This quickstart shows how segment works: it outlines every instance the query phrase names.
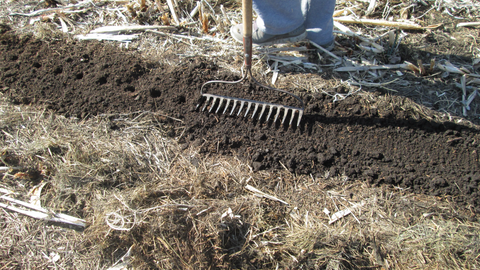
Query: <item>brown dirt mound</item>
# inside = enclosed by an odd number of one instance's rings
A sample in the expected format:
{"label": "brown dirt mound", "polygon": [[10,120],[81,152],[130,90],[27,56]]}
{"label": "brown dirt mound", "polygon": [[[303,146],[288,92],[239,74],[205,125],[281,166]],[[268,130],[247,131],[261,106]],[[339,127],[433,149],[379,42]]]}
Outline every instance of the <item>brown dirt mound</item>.
{"label": "brown dirt mound", "polygon": [[[172,67],[162,66],[143,60],[134,53],[96,42],[60,41],[46,43],[30,37],[16,37],[3,25],[0,40],[1,91],[13,102],[27,104],[41,104],[60,113],[81,118],[99,114],[113,114],[147,110],[161,112],[168,117],[158,119],[158,124],[172,127],[169,136],[180,137],[180,143],[201,147],[202,152],[226,155],[237,155],[250,162],[254,170],[282,170],[286,168],[293,173],[319,175],[343,175],[345,180],[360,179],[376,185],[387,184],[409,189],[413,192],[445,196],[476,213],[480,213],[480,192],[479,133],[477,129],[450,122],[439,122],[418,118],[419,113],[409,108],[407,98],[391,97],[386,110],[380,107],[373,100],[359,96],[350,97],[343,101],[334,103],[327,96],[320,94],[301,94],[306,103],[306,114],[299,128],[290,127],[269,121],[201,112],[195,109],[199,99],[199,88],[205,82],[212,79],[239,79],[233,75],[222,72],[212,63],[198,59]],[[249,85],[233,87],[226,95],[245,96],[282,103],[291,101],[283,96],[264,92]],[[184,122],[172,121],[170,117],[180,119]],[[112,121],[111,129],[119,127]],[[211,90],[225,91],[228,87]]]}

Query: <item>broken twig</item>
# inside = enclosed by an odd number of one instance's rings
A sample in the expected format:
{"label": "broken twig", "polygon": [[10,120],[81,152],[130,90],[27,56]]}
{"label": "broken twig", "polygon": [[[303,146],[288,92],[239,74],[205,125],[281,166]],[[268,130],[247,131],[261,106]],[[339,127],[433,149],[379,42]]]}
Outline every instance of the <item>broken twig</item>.
{"label": "broken twig", "polygon": [[273,196],[267,194],[259,190],[252,186],[247,184],[245,187],[245,189],[246,189],[254,193],[255,193],[256,196],[267,198],[272,200],[280,202],[284,204],[289,205],[288,203]]}
{"label": "broken twig", "polygon": [[98,34],[105,33],[114,33],[132,31],[142,31],[154,29],[171,30],[173,30],[178,29],[174,26],[170,26],[156,25],[152,26],[144,25],[133,25],[129,26],[111,26],[99,27],[89,32]]}
{"label": "broken twig", "polygon": [[394,27],[402,29],[415,30],[434,29],[439,27],[442,25],[440,24],[435,25],[431,25],[424,27],[420,25],[412,22],[407,21],[403,22],[396,22],[384,20],[370,19],[364,19],[354,18],[350,16],[345,16],[343,17],[333,17],[334,21],[345,23],[350,23],[370,25],[377,25],[381,26]]}
{"label": "broken twig", "polygon": [[16,206],[8,204],[0,203],[0,207],[4,208],[11,211],[14,211],[27,216],[47,221],[52,222],[64,223],[81,227],[85,227],[85,220],[64,214],[54,212],[39,206],[35,205],[15,199],[5,195],[0,197],[0,198],[14,204],[16,204],[33,210],[28,210],[20,208]]}

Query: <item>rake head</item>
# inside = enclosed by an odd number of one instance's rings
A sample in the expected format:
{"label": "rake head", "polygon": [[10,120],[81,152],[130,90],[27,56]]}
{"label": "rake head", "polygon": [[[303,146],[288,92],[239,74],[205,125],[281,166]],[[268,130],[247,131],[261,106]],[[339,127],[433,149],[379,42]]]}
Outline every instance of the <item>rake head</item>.
{"label": "rake head", "polygon": [[[247,99],[218,95],[214,94],[202,93],[202,96],[206,99],[203,107],[200,111],[205,111],[209,105],[208,113],[214,111],[218,114],[221,110],[223,115],[230,110],[229,115],[233,115],[235,111],[237,116],[243,115],[245,118],[253,107],[253,113],[250,115],[253,120],[259,111],[258,120],[260,121],[265,113],[268,113],[264,121],[269,121],[270,118],[275,112],[274,123],[278,120],[281,113],[283,112],[283,117],[281,122],[282,126],[289,115],[290,117],[289,125],[291,126],[293,122],[296,113],[298,113],[297,124],[298,127],[300,123],[305,109],[295,107],[259,101]],[[243,108],[246,108],[245,112],[243,113]],[[238,106],[238,111],[235,110]],[[201,105],[199,104],[197,108]]]}
{"label": "rake head", "polygon": [[[304,101],[297,96],[287,91],[264,85],[257,81],[252,75],[250,66],[247,66],[246,70],[240,80],[236,81],[227,81],[215,80],[204,83],[201,88],[201,96],[205,101],[201,111],[205,111],[209,107],[208,112],[216,111],[214,112],[218,114],[221,110],[224,115],[228,110],[230,115],[233,115],[235,111],[237,116],[243,113],[243,117],[247,117],[247,116],[253,107],[253,112],[250,118],[254,119],[259,110],[258,119],[260,121],[265,112],[267,115],[264,121],[269,121],[270,117],[275,114],[273,122],[275,123],[279,118],[279,116],[283,113],[281,124],[283,125],[288,117],[290,117],[289,126],[291,126],[296,114],[298,114],[297,121],[297,127],[299,126],[304,112]],[[254,84],[266,89],[284,93],[296,99],[301,105],[300,107],[296,107],[254,100],[235,97],[206,93],[204,92],[205,86],[215,83],[226,84],[239,84],[246,80],[249,77]],[[202,104],[197,104],[197,110],[201,105]],[[245,113],[241,111],[246,107]],[[237,105],[239,109],[236,111]]]}

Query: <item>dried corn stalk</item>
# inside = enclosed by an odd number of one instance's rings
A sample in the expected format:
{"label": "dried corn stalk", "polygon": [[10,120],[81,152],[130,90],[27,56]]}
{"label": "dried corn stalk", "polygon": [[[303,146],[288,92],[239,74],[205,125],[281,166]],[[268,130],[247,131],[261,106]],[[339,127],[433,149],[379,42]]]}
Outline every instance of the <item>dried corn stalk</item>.
{"label": "dried corn stalk", "polygon": [[346,23],[350,23],[370,25],[376,25],[381,26],[394,27],[402,29],[415,30],[434,29],[440,27],[442,24],[431,25],[426,27],[422,27],[421,25],[411,22],[408,21],[404,22],[396,22],[384,20],[370,19],[364,19],[354,18],[350,16],[346,16],[342,17],[334,17],[334,21],[339,22]]}

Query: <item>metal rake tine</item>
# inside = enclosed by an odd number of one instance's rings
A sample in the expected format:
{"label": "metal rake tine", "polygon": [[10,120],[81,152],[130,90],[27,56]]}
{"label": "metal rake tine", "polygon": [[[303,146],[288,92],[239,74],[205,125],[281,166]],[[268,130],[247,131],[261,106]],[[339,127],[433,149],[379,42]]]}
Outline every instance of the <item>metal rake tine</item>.
{"label": "metal rake tine", "polygon": [[232,110],[231,109],[230,115],[232,115],[237,105],[237,100],[234,100],[234,104]]}
{"label": "metal rake tine", "polygon": [[266,108],[267,104],[263,104],[263,106],[259,116],[258,120],[261,120],[261,118]]}
{"label": "metal rake tine", "polygon": [[239,116],[244,106],[245,102],[246,101],[239,101],[241,102],[239,110],[237,114],[237,116]]}
{"label": "metal rake tine", "polygon": [[208,96],[202,109],[202,112],[205,111],[206,108],[208,104],[211,97],[209,96]]}
{"label": "metal rake tine", "polygon": [[289,110],[288,108],[284,108],[284,114],[281,124],[283,125],[285,120],[286,120]]}
{"label": "metal rake tine", "polygon": [[266,121],[268,121],[273,111],[273,105],[270,105],[269,110],[269,112],[267,116]]}
{"label": "metal rake tine", "polygon": [[275,116],[274,123],[276,122],[281,110],[282,109],[278,106],[275,106],[277,110],[277,112]]}
{"label": "metal rake tine", "polygon": [[259,106],[259,103],[255,103],[255,106],[254,111],[251,118],[253,119],[256,113]]}
{"label": "metal rake tine", "polygon": [[251,107],[252,103],[253,102],[247,102],[248,104],[244,117],[246,117]]}
{"label": "metal rake tine", "polygon": [[297,127],[298,127],[301,121],[303,114],[303,110],[299,110],[299,114],[297,123]]}
{"label": "metal rake tine", "polygon": [[296,109],[292,109],[292,113],[291,118],[289,124],[290,127],[292,123],[295,115],[295,112],[299,111]]}
{"label": "metal rake tine", "polygon": [[230,103],[231,99],[227,99],[227,102],[225,106],[224,110],[222,114],[226,114],[225,113]]}
{"label": "metal rake tine", "polygon": [[217,97],[213,97],[213,100],[211,106],[209,110],[209,114],[211,112],[214,107],[216,102],[218,98]]}
{"label": "metal rake tine", "polygon": [[216,109],[215,113],[219,113],[218,112],[220,109],[225,99],[226,98],[220,98],[220,99],[217,110]]}

